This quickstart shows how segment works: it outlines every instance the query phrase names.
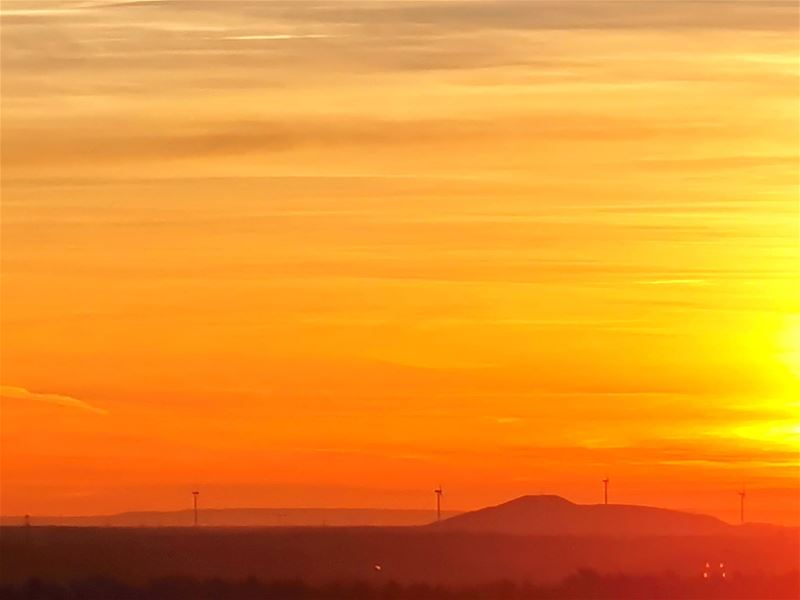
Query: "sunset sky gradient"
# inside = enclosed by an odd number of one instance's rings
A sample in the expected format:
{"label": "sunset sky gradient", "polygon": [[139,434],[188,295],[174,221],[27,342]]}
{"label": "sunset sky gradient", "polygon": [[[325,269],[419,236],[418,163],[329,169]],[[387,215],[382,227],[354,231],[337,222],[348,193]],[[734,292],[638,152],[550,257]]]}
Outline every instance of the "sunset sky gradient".
{"label": "sunset sky gradient", "polygon": [[447,509],[469,509],[528,493],[557,493],[579,502],[602,501],[602,477],[611,476],[611,500],[707,512],[735,523],[744,484],[749,519],[800,525],[800,245],[797,3],[775,1],[395,1],[3,0],[2,7],[2,514],[82,514],[189,507],[196,486],[207,506],[316,506],[433,507],[435,485],[443,484]]}

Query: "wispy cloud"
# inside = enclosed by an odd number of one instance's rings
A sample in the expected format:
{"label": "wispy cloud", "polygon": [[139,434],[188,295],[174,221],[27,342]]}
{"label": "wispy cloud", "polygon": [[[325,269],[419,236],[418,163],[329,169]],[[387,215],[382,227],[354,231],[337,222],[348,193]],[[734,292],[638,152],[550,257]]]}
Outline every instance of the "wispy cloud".
{"label": "wispy cloud", "polygon": [[677,140],[694,139],[699,135],[709,137],[729,134],[720,127],[699,123],[657,123],[649,120],[596,114],[587,115],[543,110],[540,114],[489,119],[455,118],[418,118],[392,119],[359,117],[283,119],[228,122],[209,122],[198,132],[196,125],[178,124],[163,132],[156,123],[143,124],[135,130],[113,129],[110,124],[90,125],[82,121],[63,121],[63,128],[53,132],[38,131],[32,139],[30,127],[6,127],[4,133],[8,142],[3,164],[24,165],[38,164],[125,161],[152,161],[215,156],[286,153],[300,150],[337,148],[412,147],[418,144],[488,143],[499,140],[509,143],[522,143],[532,137],[562,142],[601,143],[625,141],[644,141],[657,137]]}
{"label": "wispy cloud", "polygon": [[268,41],[283,40],[306,39],[321,39],[333,37],[333,36],[322,34],[256,34],[252,35],[243,35],[225,36],[218,39],[237,41]]}
{"label": "wispy cloud", "polygon": [[709,285],[708,281],[704,279],[665,279],[661,280],[656,280],[640,281],[636,283],[645,285],[692,286],[702,286]]}
{"label": "wispy cloud", "polygon": [[108,414],[107,410],[96,407],[82,400],[69,396],[59,394],[34,392],[21,387],[7,386],[0,386],[0,395],[3,399],[26,400],[48,403],[71,408],[74,408],[98,414]]}
{"label": "wispy cloud", "polygon": [[0,10],[0,17],[18,17],[44,17],[51,16],[70,15],[78,11],[75,9],[69,9],[65,8],[63,9],[4,9]]}

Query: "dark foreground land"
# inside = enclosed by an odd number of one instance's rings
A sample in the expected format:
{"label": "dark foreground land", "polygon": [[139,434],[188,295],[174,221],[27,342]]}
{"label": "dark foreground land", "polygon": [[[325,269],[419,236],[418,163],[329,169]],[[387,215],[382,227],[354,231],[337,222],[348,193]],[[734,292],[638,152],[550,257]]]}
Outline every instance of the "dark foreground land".
{"label": "dark foreground land", "polygon": [[[0,583],[2,598],[105,599],[263,598],[268,599],[337,598],[454,598],[532,598],[736,598],[754,600],[800,597],[797,568],[800,563],[800,547],[795,529],[762,535],[642,537],[534,536],[439,531],[424,528],[118,528],[8,527],[0,529]],[[708,562],[709,580],[702,578]]]}
{"label": "dark foreground land", "polygon": [[136,586],[106,579],[94,579],[62,584],[33,580],[18,586],[0,586],[0,598],[7,600],[313,600],[643,600],[735,599],[740,600],[793,600],[799,597],[798,573],[781,577],[757,576],[749,577],[735,576],[729,579],[708,581],[696,578],[679,578],[675,575],[645,576],[601,575],[591,571],[581,571],[556,585],[540,585],[507,581],[468,586],[449,586],[425,584],[407,584],[371,582],[339,583],[312,585],[298,581],[264,582],[254,578],[238,581],[173,578],[157,580],[148,584]]}

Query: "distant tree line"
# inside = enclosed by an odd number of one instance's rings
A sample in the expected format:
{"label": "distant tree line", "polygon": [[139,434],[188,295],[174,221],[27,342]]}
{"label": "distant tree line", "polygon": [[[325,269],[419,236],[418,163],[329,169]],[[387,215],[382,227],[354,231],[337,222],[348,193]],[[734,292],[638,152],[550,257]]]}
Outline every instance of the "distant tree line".
{"label": "distant tree line", "polygon": [[320,584],[313,584],[300,581],[263,581],[253,578],[239,581],[180,577],[164,578],[139,586],[111,579],[93,578],[67,583],[56,583],[34,578],[21,585],[0,587],[0,597],[4,600],[678,600],[682,599],[779,600],[795,600],[800,597],[800,573],[778,576],[734,576],[726,580],[685,579],[671,574],[656,576],[604,575],[588,570],[583,570],[553,586],[508,582],[502,582],[466,587],[455,587],[421,584],[402,584],[381,581]]}

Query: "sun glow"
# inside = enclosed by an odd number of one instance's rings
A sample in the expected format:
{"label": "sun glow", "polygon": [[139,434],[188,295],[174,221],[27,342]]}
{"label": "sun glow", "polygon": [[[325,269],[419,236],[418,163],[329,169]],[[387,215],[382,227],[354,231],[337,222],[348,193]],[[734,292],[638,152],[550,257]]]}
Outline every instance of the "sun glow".
{"label": "sun glow", "polygon": [[764,422],[745,424],[734,427],[732,433],[737,436],[744,439],[794,447],[800,447],[800,423],[789,421],[774,421],[772,422]]}

